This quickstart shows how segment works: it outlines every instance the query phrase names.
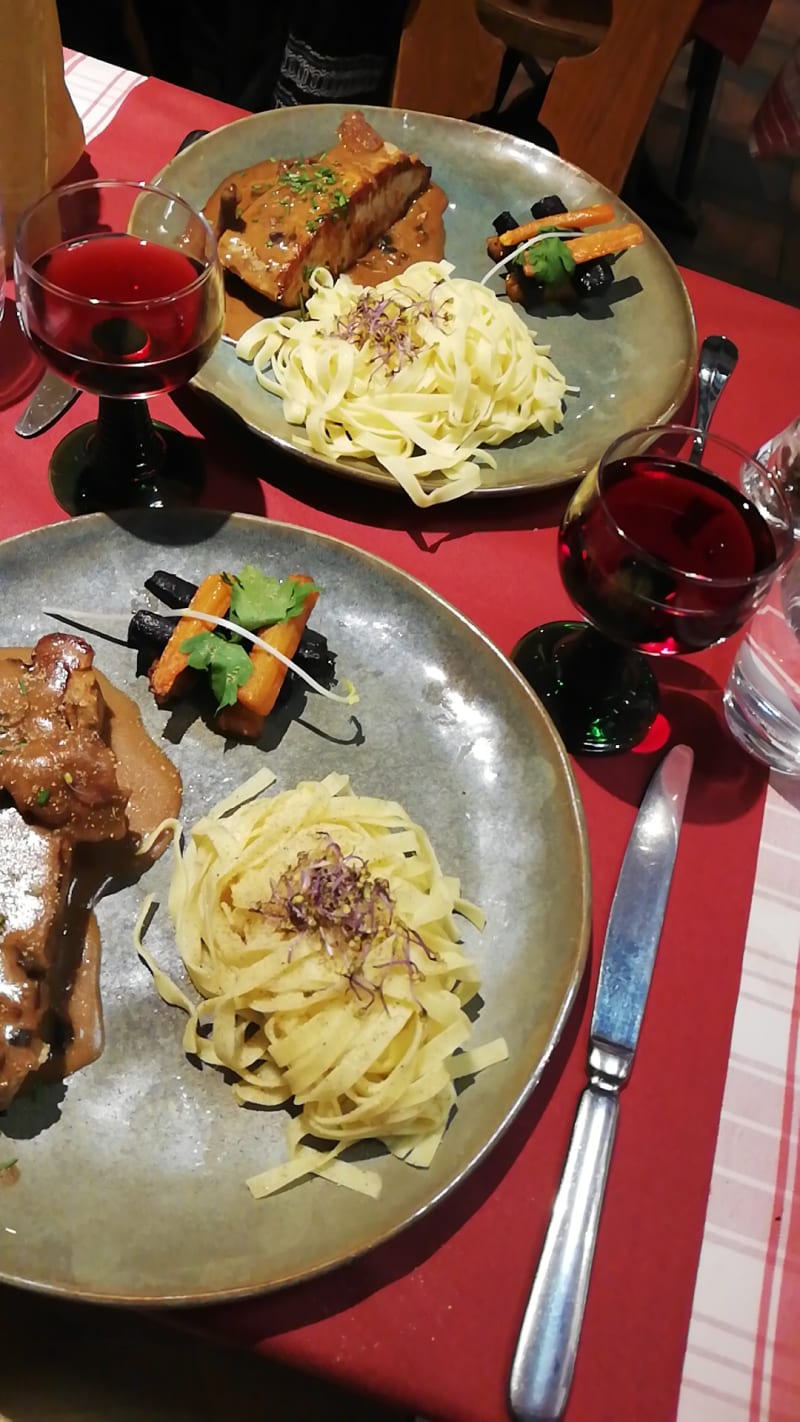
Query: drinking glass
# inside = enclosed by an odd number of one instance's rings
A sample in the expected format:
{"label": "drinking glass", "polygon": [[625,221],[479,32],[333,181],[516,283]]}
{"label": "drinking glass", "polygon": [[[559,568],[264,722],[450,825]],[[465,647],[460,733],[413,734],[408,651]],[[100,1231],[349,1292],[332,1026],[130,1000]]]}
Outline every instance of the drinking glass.
{"label": "drinking glass", "polygon": [[564,587],[587,621],[552,622],[529,631],[516,646],[511,657],[541,698],[570,750],[586,753],[610,753],[627,749],[641,741],[658,713],[658,689],[650,658],[696,652],[732,636],[755,612],[792,547],[792,514],[786,494],[754,457],[718,435],[707,435],[701,464],[690,458],[697,430],[675,425],[641,427],[617,439],[575,492],[564,514],[558,537],[559,566]]}
{"label": "drinking glass", "polygon": [[750,625],[738,651],[723,697],[724,710],[729,729],[742,746],[776,771],[796,776],[800,775],[800,555],[799,551],[784,567]]}
{"label": "drinking glass", "polygon": [[70,513],[134,506],[158,507],[196,497],[203,485],[203,469],[193,441],[151,418],[146,399],[156,394],[171,391],[189,381],[207,360],[222,332],[224,293],[214,234],[205,218],[180,197],[158,188],[134,181],[92,180],[51,191],[23,214],[18,228],[14,265],[20,319],[26,334],[50,367],[70,383],[99,397],[98,418],[67,435],[56,448],[50,464],[50,482],[58,502]]}

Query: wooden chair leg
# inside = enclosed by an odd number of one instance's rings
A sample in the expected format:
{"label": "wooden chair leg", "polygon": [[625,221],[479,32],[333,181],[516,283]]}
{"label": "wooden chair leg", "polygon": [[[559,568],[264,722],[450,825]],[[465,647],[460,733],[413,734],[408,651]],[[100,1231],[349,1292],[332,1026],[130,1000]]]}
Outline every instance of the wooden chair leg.
{"label": "wooden chair leg", "polygon": [[693,189],[722,62],[722,53],[705,40],[697,39],[694,43],[690,66],[692,77],[692,96],[675,186],[676,195],[682,202],[690,197]]}
{"label": "wooden chair leg", "polygon": [[487,116],[497,116],[523,57],[518,51],[508,48],[503,56],[498,77],[494,100]]}

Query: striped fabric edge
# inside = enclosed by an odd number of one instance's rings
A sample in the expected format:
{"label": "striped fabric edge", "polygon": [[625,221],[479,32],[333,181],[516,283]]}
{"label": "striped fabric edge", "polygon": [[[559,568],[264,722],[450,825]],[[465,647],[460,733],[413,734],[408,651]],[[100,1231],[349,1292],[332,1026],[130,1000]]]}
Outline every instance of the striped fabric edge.
{"label": "striped fabric edge", "polygon": [[773,774],[769,784],[730,1055],[679,1400],[677,1422],[796,1422],[800,1415],[800,782]]}
{"label": "striped fabric edge", "polygon": [[146,81],[144,76],[72,50],[64,48],[64,67],[66,84],[84,128],[86,143],[90,142],[107,128],[132,90]]}

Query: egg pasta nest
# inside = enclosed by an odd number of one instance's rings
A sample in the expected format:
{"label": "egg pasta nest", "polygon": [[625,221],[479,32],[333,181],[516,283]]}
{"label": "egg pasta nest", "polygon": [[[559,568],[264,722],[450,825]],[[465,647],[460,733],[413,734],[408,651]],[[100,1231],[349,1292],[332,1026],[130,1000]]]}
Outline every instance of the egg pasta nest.
{"label": "egg pasta nest", "polygon": [[[306,319],[284,314],[258,322],[237,341],[237,356],[252,363],[260,385],[282,400],[286,422],[306,430],[294,443],[333,460],[373,458],[398,481],[418,507],[454,499],[480,486],[482,466],[497,467],[485,445],[499,445],[516,434],[539,429],[551,435],[561,423],[566,381],[514,308],[480,283],[452,276],[451,263],[418,262],[399,275],[370,288],[357,287],[346,274],[337,279],[320,267],[310,276],[313,293],[306,306]],[[419,480],[430,475],[443,475],[443,482],[426,490]]]}
{"label": "egg pasta nest", "polygon": [[[137,945],[164,999],[188,1012],[183,1048],[205,1062],[234,1072],[236,1101],[275,1107],[293,1100],[301,1109],[288,1125],[288,1159],[246,1183],[258,1199],[311,1172],[377,1197],[381,1176],[336,1158],[350,1142],[375,1138],[413,1166],[430,1165],[456,1101],[453,1082],[507,1056],[503,1040],[463,1052],[472,1027],[463,1009],[479,990],[478,972],[461,947],[455,914],[482,928],[483,914],[461,897],[459,881],[443,874],[425,831],[395,802],[352,794],[347,776],[335,773],[267,798],[251,798],[275,777],[264,772],[191,828],[183,851],[176,840],[169,904],[179,952],[201,1001],[194,1003],[159,968],[140,941],[147,905],[137,928]],[[304,1136],[334,1143],[324,1151],[303,1143]]]}

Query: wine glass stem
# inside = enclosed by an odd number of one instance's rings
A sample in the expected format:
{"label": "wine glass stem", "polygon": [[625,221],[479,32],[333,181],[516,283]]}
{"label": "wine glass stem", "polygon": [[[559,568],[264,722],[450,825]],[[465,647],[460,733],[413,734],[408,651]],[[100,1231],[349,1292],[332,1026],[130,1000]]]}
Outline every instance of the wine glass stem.
{"label": "wine glass stem", "polygon": [[100,396],[98,414],[91,452],[92,466],[104,477],[113,479],[118,488],[124,485],[135,486],[149,483],[157,476],[164,462],[166,450],[164,441],[153,423],[147,401],[143,399],[127,400]]}

